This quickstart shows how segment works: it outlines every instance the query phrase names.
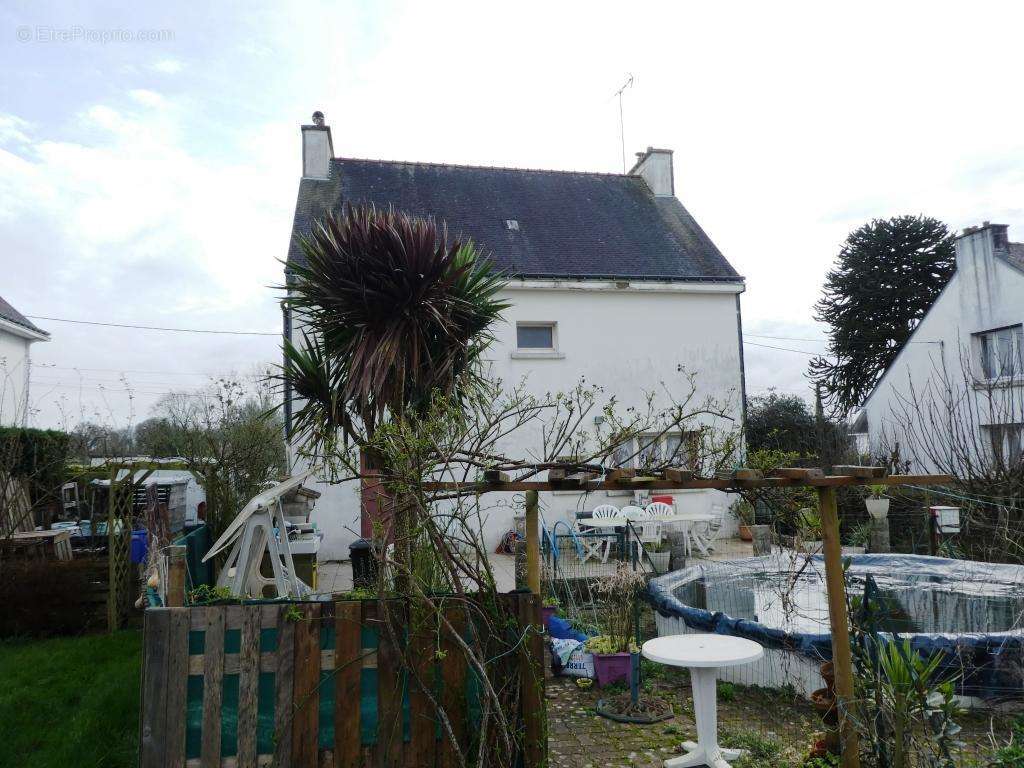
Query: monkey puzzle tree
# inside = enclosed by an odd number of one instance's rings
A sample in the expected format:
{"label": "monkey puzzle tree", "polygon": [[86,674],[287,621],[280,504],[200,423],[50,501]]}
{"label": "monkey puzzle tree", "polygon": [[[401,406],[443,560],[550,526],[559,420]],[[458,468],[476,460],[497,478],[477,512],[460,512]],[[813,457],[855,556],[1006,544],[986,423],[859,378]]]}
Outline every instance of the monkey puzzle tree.
{"label": "monkey puzzle tree", "polygon": [[885,220],[876,219],[850,233],[840,251],[837,266],[827,274],[822,297],[816,305],[815,319],[829,325],[829,355],[811,359],[809,372],[812,379],[821,383],[825,402],[837,413],[844,414],[861,405],[951,276],[955,268],[954,238],[944,223],[931,217],[904,215]]}

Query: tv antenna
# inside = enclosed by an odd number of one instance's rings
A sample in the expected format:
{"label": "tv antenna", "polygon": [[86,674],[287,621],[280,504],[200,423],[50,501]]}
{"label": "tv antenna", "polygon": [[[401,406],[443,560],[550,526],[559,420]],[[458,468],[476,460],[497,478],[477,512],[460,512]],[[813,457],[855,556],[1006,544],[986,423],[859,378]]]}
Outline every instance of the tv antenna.
{"label": "tv antenna", "polygon": [[633,75],[627,72],[627,78],[623,85],[613,95],[618,97],[620,124],[620,138],[622,157],[622,163],[623,173],[626,174],[626,154],[624,136],[623,101],[623,95],[625,90],[633,85],[634,81]]}

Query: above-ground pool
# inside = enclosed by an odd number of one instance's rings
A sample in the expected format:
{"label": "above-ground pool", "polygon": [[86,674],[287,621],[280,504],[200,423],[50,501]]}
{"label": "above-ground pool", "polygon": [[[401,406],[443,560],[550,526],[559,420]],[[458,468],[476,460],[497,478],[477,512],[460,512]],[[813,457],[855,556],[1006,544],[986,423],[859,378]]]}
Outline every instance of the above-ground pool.
{"label": "above-ground pool", "polygon": [[[848,573],[848,594],[855,601],[863,595],[869,574],[877,587],[873,603],[879,631],[908,638],[915,649],[926,655],[942,650],[946,669],[958,673],[960,695],[987,699],[1024,698],[1024,567],[908,555],[853,555]],[[822,558],[785,551],[779,554],[731,561],[705,561],[650,581],[646,597],[656,610],[659,635],[709,632],[742,636],[759,642],[767,649],[763,659],[753,664],[721,670],[722,679],[742,684],[781,687],[789,685],[806,695],[823,685],[818,666],[832,655]]]}

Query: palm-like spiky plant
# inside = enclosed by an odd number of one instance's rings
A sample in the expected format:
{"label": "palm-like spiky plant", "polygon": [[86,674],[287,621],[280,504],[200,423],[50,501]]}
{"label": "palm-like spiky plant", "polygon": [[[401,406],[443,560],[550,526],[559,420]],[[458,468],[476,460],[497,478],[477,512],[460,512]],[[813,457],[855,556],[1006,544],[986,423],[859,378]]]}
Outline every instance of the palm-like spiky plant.
{"label": "palm-like spiky plant", "polygon": [[489,328],[508,305],[496,297],[505,282],[471,242],[449,241],[446,226],[391,210],[379,211],[371,206],[346,206],[341,216],[331,213],[315,225],[310,236],[300,240],[307,264],[291,266],[294,277],[286,300],[303,335],[303,344],[286,343],[283,377],[304,402],[294,415],[295,430],[309,439],[326,438],[340,429],[349,439],[372,435],[377,424],[388,418],[404,418],[424,412],[435,392],[458,397],[477,381],[479,357],[492,338]]}

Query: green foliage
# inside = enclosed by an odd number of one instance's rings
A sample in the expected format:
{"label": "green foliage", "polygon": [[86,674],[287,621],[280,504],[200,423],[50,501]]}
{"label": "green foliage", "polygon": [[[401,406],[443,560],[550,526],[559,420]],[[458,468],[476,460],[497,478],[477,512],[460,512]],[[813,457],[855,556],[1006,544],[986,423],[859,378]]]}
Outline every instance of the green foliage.
{"label": "green foliage", "polygon": [[751,451],[771,450],[789,452],[797,456],[814,454],[816,449],[814,416],[805,400],[795,395],[785,395],[771,392],[766,395],[749,398],[746,422],[746,439],[748,447]]}
{"label": "green foliage", "polygon": [[735,685],[729,682],[717,681],[717,695],[720,700],[727,703],[732,701],[735,699],[736,691]]}
{"label": "green foliage", "polygon": [[949,279],[955,268],[954,237],[945,224],[933,218],[919,215],[874,220],[850,233],[840,251],[836,267],[827,274],[821,300],[815,305],[817,321],[829,324],[829,357],[817,357],[810,362],[810,374],[822,387],[824,399],[835,412],[844,414],[862,403]]}
{"label": "green foliage", "polygon": [[207,605],[228,602],[238,602],[238,598],[233,595],[228,587],[214,587],[206,584],[202,584],[189,591],[188,596],[188,602],[192,605]]}
{"label": "green foliage", "polygon": [[990,764],[990,768],[1024,768],[1024,717],[1019,717],[1014,721],[1008,742],[997,749]]}
{"label": "green foliage", "polygon": [[449,241],[446,229],[431,220],[416,218],[395,211],[347,205],[341,217],[329,212],[301,242],[307,263],[290,265],[294,278],[285,302],[308,330],[302,344],[285,343],[284,379],[305,402],[294,416],[295,429],[316,439],[341,428],[354,437],[353,419],[359,419],[370,434],[386,416],[427,409],[436,392],[455,394],[474,381],[481,353],[491,340],[489,327],[509,305],[496,297],[505,283],[471,242]]}
{"label": "green foliage", "polygon": [[782,759],[782,749],[780,744],[775,740],[756,731],[734,730],[723,728],[720,743],[728,744],[732,748],[747,750],[748,751],[731,764],[736,768],[780,768],[785,764]]}
{"label": "green foliage", "polygon": [[869,493],[871,499],[880,499],[886,496],[886,495],[890,487],[883,484],[873,484],[866,487]]}
{"label": "green foliage", "polygon": [[67,464],[70,448],[70,436],[66,433],[54,430],[45,430],[17,427],[0,427],[0,478],[8,471],[12,477],[26,479],[29,484],[32,502],[37,504],[60,499],[60,488],[67,478]]}
{"label": "green foliage", "polygon": [[639,648],[633,638],[626,639],[619,636],[603,635],[599,635],[588,638],[585,644],[586,650],[595,654],[612,654],[626,652],[636,653],[639,652]]}

